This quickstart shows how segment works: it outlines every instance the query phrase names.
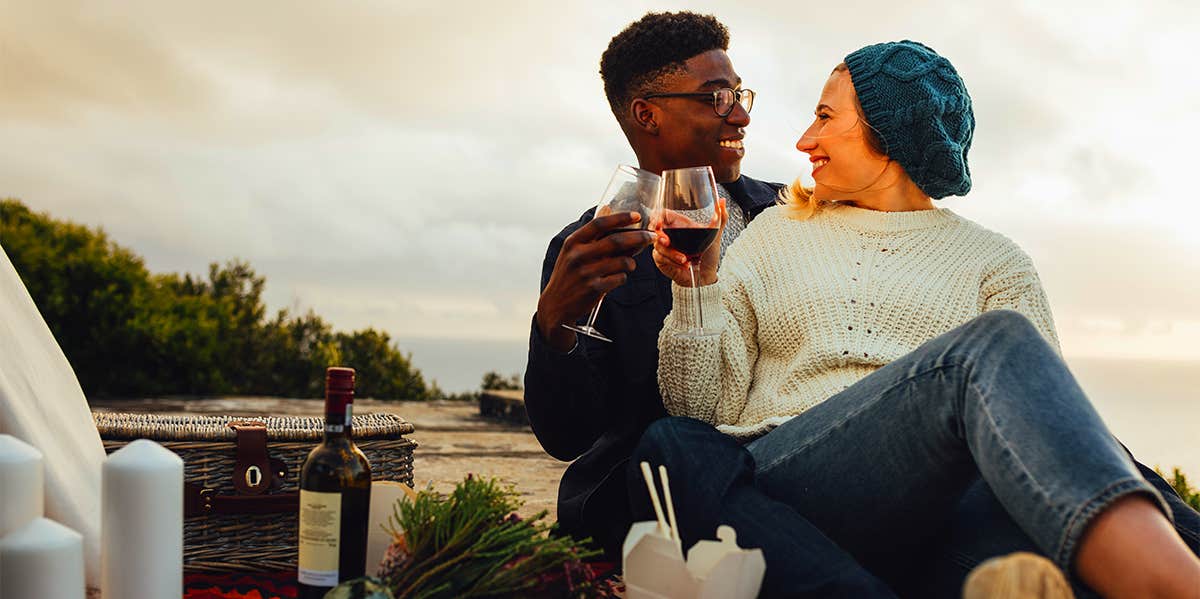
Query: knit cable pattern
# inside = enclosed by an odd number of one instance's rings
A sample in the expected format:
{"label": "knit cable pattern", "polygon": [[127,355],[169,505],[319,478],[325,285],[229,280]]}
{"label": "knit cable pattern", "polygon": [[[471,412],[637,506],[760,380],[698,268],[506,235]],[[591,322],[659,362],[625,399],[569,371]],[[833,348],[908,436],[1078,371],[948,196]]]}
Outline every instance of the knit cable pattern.
{"label": "knit cable pattern", "polygon": [[889,156],[898,162],[913,181],[926,193],[935,199],[951,195],[964,195],[972,188],[967,157],[973,137],[974,121],[971,99],[963,82],[950,62],[923,44],[906,40],[868,46],[851,53],[845,60],[866,119],[880,135]]}

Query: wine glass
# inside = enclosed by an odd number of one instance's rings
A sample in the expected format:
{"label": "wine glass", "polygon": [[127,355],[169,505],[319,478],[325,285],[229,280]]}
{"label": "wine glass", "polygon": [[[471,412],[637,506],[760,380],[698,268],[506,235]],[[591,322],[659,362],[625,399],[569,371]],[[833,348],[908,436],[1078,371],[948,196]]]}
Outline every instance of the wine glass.
{"label": "wine glass", "polygon": [[[626,227],[609,231],[606,235],[622,232],[642,230],[647,228],[658,197],[659,175],[628,165],[622,164],[617,166],[596,208],[593,219],[620,212],[638,212],[641,216],[641,220]],[[575,332],[606,342],[613,342],[594,326],[604,297],[602,294],[591,312],[586,324],[563,324],[562,326]]]}
{"label": "wine glass", "polygon": [[696,283],[696,267],[705,251],[717,238],[720,232],[716,203],[718,196],[714,174],[709,166],[667,170],[663,172],[660,187],[660,200],[656,210],[655,219],[669,239],[670,246],[687,257],[697,313],[694,328],[679,335],[689,337],[706,337],[720,334],[719,330],[705,328],[700,291]]}

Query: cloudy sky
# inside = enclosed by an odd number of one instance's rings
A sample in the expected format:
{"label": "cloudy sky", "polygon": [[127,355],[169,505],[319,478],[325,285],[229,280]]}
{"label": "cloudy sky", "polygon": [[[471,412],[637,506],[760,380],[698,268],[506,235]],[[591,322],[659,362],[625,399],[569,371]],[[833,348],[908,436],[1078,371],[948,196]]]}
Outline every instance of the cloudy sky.
{"label": "cloudy sky", "polygon": [[732,31],[730,55],[747,86],[759,91],[742,170],[758,178],[786,182],[807,171],[807,161],[793,149],[828,72],[845,54],[867,43],[904,38],[922,40],[953,61],[973,93],[978,127],[970,158],[976,187],[969,197],[942,204],[1014,238],[1033,256],[1048,291],[1068,356],[1200,360],[1200,211],[1195,182],[1200,90],[1192,62],[1200,16],[1193,2],[892,2],[520,2],[209,2],[0,0],[0,195],[20,198],[36,210],[103,228],[144,257],[152,270],[203,272],[209,262],[243,258],[268,279],[267,298],[272,307],[313,308],[341,329],[380,327],[401,340],[479,340],[520,346],[535,306],[540,265],[548,239],[596,200],[615,164],[634,159],[606,107],[597,62],[610,37],[648,9],[689,9],[716,14]]}

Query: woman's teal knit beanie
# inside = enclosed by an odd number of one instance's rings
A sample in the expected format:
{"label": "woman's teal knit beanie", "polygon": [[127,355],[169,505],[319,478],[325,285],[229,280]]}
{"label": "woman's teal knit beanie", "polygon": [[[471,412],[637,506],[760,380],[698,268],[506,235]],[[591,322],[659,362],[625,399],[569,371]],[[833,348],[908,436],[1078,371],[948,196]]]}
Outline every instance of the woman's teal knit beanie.
{"label": "woman's teal knit beanie", "polygon": [[889,157],[897,161],[922,191],[936,199],[954,195],[964,195],[972,188],[967,157],[975,125],[971,99],[963,82],[950,62],[925,45],[907,40],[876,44],[859,49],[844,58],[868,124],[881,136]]}

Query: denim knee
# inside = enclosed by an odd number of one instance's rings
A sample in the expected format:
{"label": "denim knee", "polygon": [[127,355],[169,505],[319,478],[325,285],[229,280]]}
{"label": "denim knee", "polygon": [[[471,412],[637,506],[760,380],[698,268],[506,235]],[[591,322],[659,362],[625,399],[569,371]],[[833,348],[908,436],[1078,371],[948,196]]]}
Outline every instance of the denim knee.
{"label": "denim knee", "polygon": [[986,311],[963,325],[955,338],[957,349],[966,351],[965,357],[969,359],[982,353],[994,355],[1005,350],[1016,350],[1025,355],[1039,354],[1044,349],[1046,356],[1057,355],[1056,351],[1035,326],[1024,314],[1009,309]]}
{"label": "denim knee", "polygon": [[1021,337],[1042,337],[1031,321],[1023,313],[1008,309],[986,311],[969,321],[973,327],[992,333],[999,333]]}
{"label": "denim knee", "polygon": [[657,420],[649,426],[631,456],[631,470],[638,470],[640,462],[647,461],[652,467],[665,466],[672,476],[686,476],[711,482],[719,478],[726,484],[733,480],[744,478],[753,479],[755,468],[754,458],[737,440],[719,431],[709,423],[686,417],[668,417]]}
{"label": "denim knee", "polygon": [[632,455],[632,462],[635,467],[642,461],[646,461],[653,465],[668,465],[681,458],[687,459],[691,449],[684,439],[711,431],[716,432],[711,425],[689,417],[669,416],[654,421],[643,434]]}

